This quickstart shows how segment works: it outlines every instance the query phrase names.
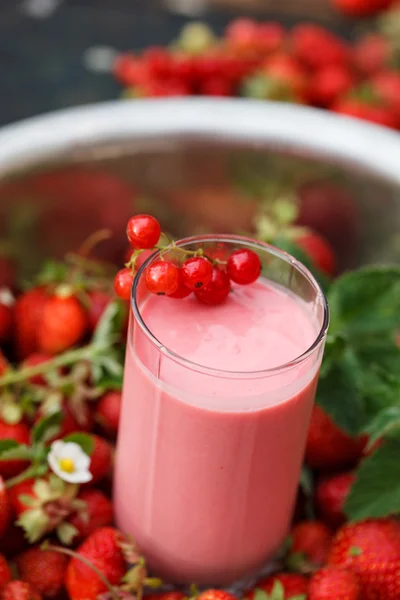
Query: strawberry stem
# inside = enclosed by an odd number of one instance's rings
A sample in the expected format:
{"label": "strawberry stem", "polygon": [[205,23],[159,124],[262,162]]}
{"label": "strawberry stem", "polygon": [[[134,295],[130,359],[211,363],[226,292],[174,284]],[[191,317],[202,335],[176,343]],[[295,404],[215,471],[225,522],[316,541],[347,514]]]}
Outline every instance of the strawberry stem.
{"label": "strawberry stem", "polygon": [[51,371],[70,365],[81,360],[90,360],[98,353],[99,353],[107,347],[94,343],[87,344],[88,345],[69,351],[57,356],[50,360],[37,365],[17,370],[11,370],[6,372],[0,379],[0,388],[10,385],[23,382],[35,376],[44,374]]}
{"label": "strawberry stem", "polygon": [[5,483],[5,487],[8,489],[22,482],[35,477],[39,474],[37,465],[31,465],[20,474],[12,478],[8,479]]}
{"label": "strawberry stem", "polygon": [[81,561],[81,562],[87,566],[97,575],[107,588],[114,600],[119,600],[119,596],[115,589],[108,580],[102,572],[92,563],[85,557],[77,552],[66,548],[57,546],[44,542],[41,547],[44,550],[50,550],[64,554]]}

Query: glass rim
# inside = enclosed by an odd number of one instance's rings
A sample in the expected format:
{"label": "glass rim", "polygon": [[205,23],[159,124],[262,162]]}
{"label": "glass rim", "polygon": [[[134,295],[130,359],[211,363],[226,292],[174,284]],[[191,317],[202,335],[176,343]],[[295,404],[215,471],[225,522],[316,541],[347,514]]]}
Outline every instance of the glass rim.
{"label": "glass rim", "polygon": [[149,264],[160,254],[160,250],[155,251],[152,255],[148,257],[136,274],[131,291],[131,309],[136,320],[143,332],[153,345],[164,355],[185,367],[202,373],[227,378],[259,378],[277,374],[292,368],[302,363],[319,347],[326,336],[329,324],[329,308],[326,296],[320,285],[310,271],[298,260],[288,253],[267,243],[244,236],[227,234],[206,234],[183,238],[175,242],[176,246],[183,247],[196,243],[207,242],[212,243],[227,242],[240,244],[267,252],[291,265],[307,279],[315,290],[317,295],[320,299],[323,311],[322,325],[313,342],[303,353],[290,361],[271,368],[253,371],[233,371],[214,368],[192,361],[175,352],[163,344],[150,330],[142,317],[137,301],[137,290],[142,275]]}

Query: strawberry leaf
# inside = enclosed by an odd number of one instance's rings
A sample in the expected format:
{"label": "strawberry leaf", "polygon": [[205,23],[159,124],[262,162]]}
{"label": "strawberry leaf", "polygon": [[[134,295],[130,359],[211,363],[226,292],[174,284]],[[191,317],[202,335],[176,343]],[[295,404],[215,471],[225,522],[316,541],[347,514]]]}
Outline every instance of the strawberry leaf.
{"label": "strawberry leaf", "polygon": [[67,276],[68,272],[68,268],[66,264],[62,262],[52,261],[46,261],[43,266],[42,269],[37,278],[37,283],[43,285],[60,282],[61,283],[66,281]]}
{"label": "strawberry leaf", "polygon": [[60,424],[63,418],[62,412],[55,412],[43,418],[33,427],[32,432],[32,440],[34,445],[40,443],[44,444],[54,437],[60,430]]}
{"label": "strawberry leaf", "polygon": [[390,406],[384,409],[376,415],[374,419],[372,419],[366,428],[365,431],[369,436],[368,448],[372,447],[379,439],[391,437],[393,435],[400,435],[400,406]]}
{"label": "strawberry leaf", "polygon": [[97,326],[92,339],[92,343],[96,346],[103,347],[108,347],[113,345],[118,339],[121,333],[123,323],[126,313],[126,308],[123,303],[115,299],[114,301],[109,303],[102,316]]}
{"label": "strawberry leaf", "polygon": [[12,439],[3,439],[1,440],[0,441],[0,456],[2,459],[3,453],[15,448],[18,448],[20,444],[16,441]]}
{"label": "strawberry leaf", "polygon": [[368,457],[362,461],[356,473],[356,479],[346,500],[344,509],[347,516],[352,520],[360,520],[373,517],[383,517],[400,512],[400,436],[398,432],[397,437],[388,439]]}
{"label": "strawberry leaf", "polygon": [[71,442],[75,443],[81,447],[84,453],[90,456],[92,454],[94,447],[94,443],[92,438],[90,435],[83,433],[73,433],[63,438],[63,442]]}
{"label": "strawberry leaf", "polygon": [[[16,459],[25,460],[31,460],[33,457],[33,450],[29,446],[21,444],[15,443],[17,444],[12,446],[7,449],[0,450],[0,456],[1,460],[12,460]],[[2,440],[2,442],[6,442],[10,440]]]}
{"label": "strawberry leaf", "polygon": [[269,600],[269,598],[267,594],[264,590],[257,588],[254,591],[254,595],[253,600]]}

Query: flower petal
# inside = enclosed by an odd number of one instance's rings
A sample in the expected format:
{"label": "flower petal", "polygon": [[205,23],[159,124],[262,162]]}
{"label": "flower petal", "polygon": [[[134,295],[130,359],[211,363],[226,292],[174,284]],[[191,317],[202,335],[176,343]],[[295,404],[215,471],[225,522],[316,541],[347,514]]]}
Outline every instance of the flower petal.
{"label": "flower petal", "polygon": [[92,480],[93,476],[89,471],[76,471],[73,473],[67,473],[62,471],[61,474],[57,473],[60,478],[69,483],[86,483]]}

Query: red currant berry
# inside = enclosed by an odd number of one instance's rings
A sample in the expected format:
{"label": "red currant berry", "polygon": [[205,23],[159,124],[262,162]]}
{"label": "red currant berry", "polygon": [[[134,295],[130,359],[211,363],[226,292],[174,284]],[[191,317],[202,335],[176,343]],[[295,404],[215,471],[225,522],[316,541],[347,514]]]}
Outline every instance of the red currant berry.
{"label": "red currant berry", "polygon": [[174,293],[170,294],[170,297],[178,299],[181,299],[186,297],[193,292],[184,284],[183,280],[182,269],[179,269],[179,284],[177,289]]}
{"label": "red currant berry", "polygon": [[231,254],[227,263],[227,273],[230,279],[236,283],[242,285],[251,284],[259,277],[261,270],[261,264],[259,256],[251,250],[247,249],[238,249]]}
{"label": "red currant berry", "polygon": [[206,286],[195,291],[196,298],[202,303],[209,305],[218,305],[225,301],[231,289],[230,281],[225,271],[215,267],[213,269],[211,282]]}
{"label": "red currant berry", "polygon": [[131,270],[132,269],[124,268],[117,273],[114,280],[114,289],[117,295],[121,298],[125,300],[129,300],[130,298],[133,281],[134,277]]}
{"label": "red currant berry", "polygon": [[137,215],[128,220],[127,231],[127,237],[132,247],[136,249],[149,249],[155,246],[159,240],[161,232],[161,228],[159,222],[153,217],[149,215]]}
{"label": "red currant berry", "polygon": [[145,282],[147,287],[150,292],[159,295],[171,295],[178,289],[179,283],[179,268],[171,262],[161,259],[152,263],[145,271]]}
{"label": "red currant berry", "polygon": [[183,282],[190,290],[195,290],[208,285],[211,281],[212,277],[213,267],[210,261],[203,257],[193,257],[188,259],[183,263],[182,268]]}

